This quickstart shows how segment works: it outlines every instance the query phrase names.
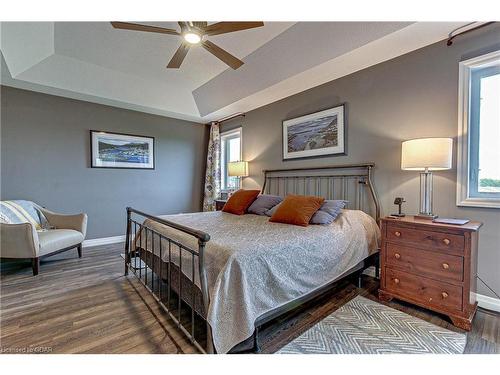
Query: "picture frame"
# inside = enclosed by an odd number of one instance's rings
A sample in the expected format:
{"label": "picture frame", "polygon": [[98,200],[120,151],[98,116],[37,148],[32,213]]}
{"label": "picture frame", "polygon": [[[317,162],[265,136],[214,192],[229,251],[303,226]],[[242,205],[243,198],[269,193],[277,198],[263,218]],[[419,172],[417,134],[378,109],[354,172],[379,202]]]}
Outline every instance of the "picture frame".
{"label": "picture frame", "polygon": [[346,126],[345,103],[328,109],[283,121],[282,126],[282,155],[284,161],[290,160],[328,156],[346,155]]}
{"label": "picture frame", "polygon": [[90,130],[91,162],[91,168],[137,169],[144,169],[155,170],[155,138],[146,136],[137,135],[122,133],[109,132],[94,130]]}

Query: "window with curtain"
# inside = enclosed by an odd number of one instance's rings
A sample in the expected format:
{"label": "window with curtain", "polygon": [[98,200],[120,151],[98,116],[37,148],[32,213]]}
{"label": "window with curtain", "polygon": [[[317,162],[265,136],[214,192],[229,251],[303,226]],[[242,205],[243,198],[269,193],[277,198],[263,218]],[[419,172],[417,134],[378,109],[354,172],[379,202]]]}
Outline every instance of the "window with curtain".
{"label": "window with curtain", "polygon": [[466,206],[493,207],[500,207],[500,51],[469,60],[461,63],[460,76],[462,82],[460,87],[461,105],[461,116],[459,128],[458,189],[458,204]]}
{"label": "window with curtain", "polygon": [[241,146],[241,137],[242,133],[241,128],[221,133],[221,187],[222,191],[229,191],[237,189],[240,187],[240,180],[236,177],[232,177],[228,176],[228,172],[227,163],[241,160],[242,155]]}

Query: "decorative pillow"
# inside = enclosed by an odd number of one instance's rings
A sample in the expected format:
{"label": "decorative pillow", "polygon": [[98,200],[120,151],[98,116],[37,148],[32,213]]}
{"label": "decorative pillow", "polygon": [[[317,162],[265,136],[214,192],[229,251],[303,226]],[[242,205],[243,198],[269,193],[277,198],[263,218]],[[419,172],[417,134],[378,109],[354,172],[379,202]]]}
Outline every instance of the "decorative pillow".
{"label": "decorative pillow", "polygon": [[259,190],[247,190],[241,189],[232,194],[224,206],[222,210],[224,212],[231,213],[237,215],[244,215],[248,208],[258,196],[260,192]]}
{"label": "decorative pillow", "polygon": [[40,209],[35,205],[35,209],[36,209],[40,219],[40,223],[42,230],[45,230],[56,229],[56,227],[51,225],[46,217]]}
{"label": "decorative pillow", "polygon": [[41,220],[39,211],[35,208],[34,204],[30,201],[22,200],[9,200],[5,201],[0,201],[0,218],[2,222],[10,224],[31,223],[37,230],[41,229]]}
{"label": "decorative pillow", "polygon": [[270,219],[270,222],[276,222],[301,226],[308,226],[310,219],[319,209],[324,201],[324,198],[312,196],[292,195],[288,195],[276,210]]}
{"label": "decorative pillow", "polygon": [[280,206],[282,202],[269,209],[265,212],[266,217],[267,216],[272,217],[273,215],[279,207]]}
{"label": "decorative pillow", "polygon": [[273,195],[260,195],[250,206],[248,209],[248,213],[259,215],[266,215],[266,212],[277,205],[284,200],[282,197]]}
{"label": "decorative pillow", "polygon": [[340,200],[325,200],[320,208],[312,217],[309,224],[317,224],[322,225],[331,224],[337,217],[345,206],[348,201]]}

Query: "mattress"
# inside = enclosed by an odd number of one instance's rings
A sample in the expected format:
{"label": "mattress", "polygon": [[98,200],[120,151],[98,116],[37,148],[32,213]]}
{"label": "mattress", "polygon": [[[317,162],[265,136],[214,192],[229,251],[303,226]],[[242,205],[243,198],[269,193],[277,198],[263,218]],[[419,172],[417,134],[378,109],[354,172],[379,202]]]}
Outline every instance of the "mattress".
{"label": "mattress", "polygon": [[[305,227],[270,222],[268,217],[248,214],[239,216],[220,211],[160,216],[164,219],[207,232],[211,238],[205,249],[205,267],[207,274],[210,302],[208,311],[203,313],[212,329],[214,345],[218,353],[226,353],[234,346],[252,335],[257,318],[331,282],[376,251],[379,247],[380,231],[374,219],[362,211],[344,209],[335,222],[330,225],[312,225]],[[173,245],[169,255],[167,240],[160,241],[159,237],[150,235],[146,241],[145,236],[136,240],[143,248],[159,257],[161,248],[163,261],[175,263],[187,278],[194,278],[195,284],[199,287],[197,258]],[[194,250],[198,249],[197,239],[184,233],[148,219],[144,221],[145,226]]]}

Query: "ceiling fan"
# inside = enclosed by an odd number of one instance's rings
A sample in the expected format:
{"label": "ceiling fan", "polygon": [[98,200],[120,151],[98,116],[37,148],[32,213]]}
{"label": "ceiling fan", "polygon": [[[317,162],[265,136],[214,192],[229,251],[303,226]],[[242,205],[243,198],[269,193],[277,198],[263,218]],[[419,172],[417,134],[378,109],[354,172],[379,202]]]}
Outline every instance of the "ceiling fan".
{"label": "ceiling fan", "polygon": [[220,22],[208,25],[208,23],[203,21],[191,22],[178,22],[181,31],[154,26],[125,22],[111,22],[112,26],[117,29],[122,29],[147,32],[166,34],[179,36],[183,39],[181,44],[166,67],[176,69],[180,67],[190,47],[200,45],[209,52],[221,60],[233,69],[237,69],[245,63],[210,41],[205,38],[209,36],[217,35],[249,29],[263,26],[264,22]]}

